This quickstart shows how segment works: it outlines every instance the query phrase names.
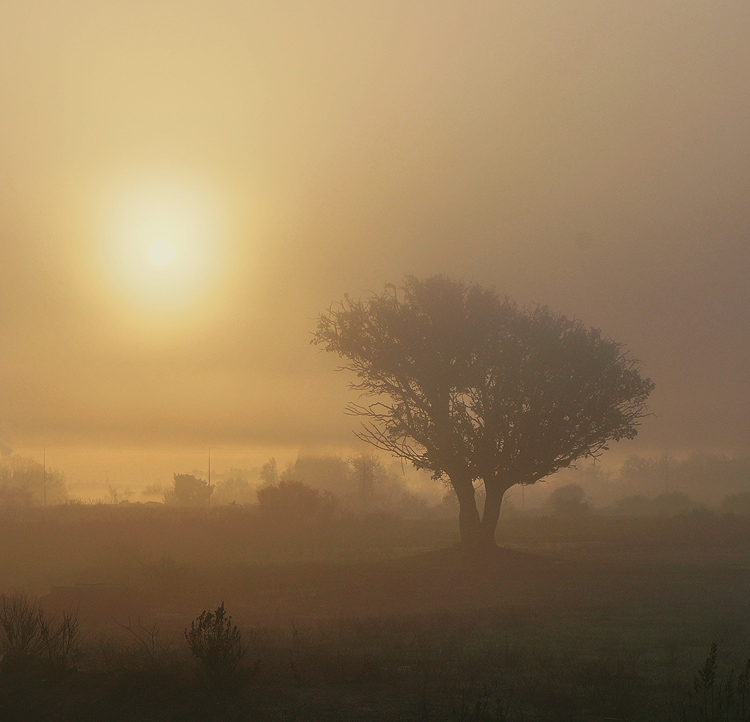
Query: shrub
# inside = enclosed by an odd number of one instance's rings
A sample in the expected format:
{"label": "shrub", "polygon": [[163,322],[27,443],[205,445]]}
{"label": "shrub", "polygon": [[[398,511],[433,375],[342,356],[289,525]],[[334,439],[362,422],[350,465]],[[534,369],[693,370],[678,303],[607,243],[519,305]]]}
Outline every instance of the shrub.
{"label": "shrub", "polygon": [[53,668],[61,672],[69,671],[75,667],[78,652],[79,630],[79,622],[76,614],[65,610],[60,618],[54,617],[48,620],[40,614],[40,635],[47,658]]}
{"label": "shrub", "polygon": [[214,613],[205,609],[184,633],[190,649],[197,661],[202,672],[211,685],[227,691],[235,691],[242,687],[248,678],[248,671],[242,663],[248,648],[243,644],[240,630],[236,625],[232,625],[232,619],[226,613],[223,601]]}
{"label": "shrub", "polygon": [[10,598],[3,595],[0,610],[0,625],[4,633],[4,641],[3,669],[7,671],[12,668],[24,668],[43,662],[57,672],[65,672],[74,668],[78,651],[79,629],[77,614],[66,611],[60,618],[54,617],[47,619],[35,601],[23,595],[14,595]]}
{"label": "shrub", "polygon": [[11,658],[36,656],[44,649],[40,631],[41,626],[42,614],[35,600],[30,599],[24,595],[14,595],[10,598],[3,595],[0,610],[0,624],[4,633],[4,660]]}

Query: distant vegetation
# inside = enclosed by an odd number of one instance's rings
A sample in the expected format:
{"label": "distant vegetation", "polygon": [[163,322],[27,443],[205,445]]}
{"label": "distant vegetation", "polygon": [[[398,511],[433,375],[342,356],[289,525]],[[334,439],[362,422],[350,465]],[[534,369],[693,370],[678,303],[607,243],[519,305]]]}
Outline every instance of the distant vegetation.
{"label": "distant vegetation", "polygon": [[180,506],[187,506],[194,507],[207,506],[210,501],[211,491],[208,482],[202,480],[191,474],[174,474],[173,488],[166,492],[164,497],[165,503]]}
{"label": "distant vegetation", "polygon": [[[521,505],[518,489],[507,496],[502,518],[517,516],[580,513],[634,516],[672,516],[707,507],[721,513],[750,515],[750,458],[694,453],[681,458],[666,456],[629,456],[619,467],[607,469],[600,464],[590,464],[565,470],[550,478],[549,494],[528,494],[529,503]],[[452,517],[458,511],[454,493],[446,486],[442,500],[425,496],[426,480],[415,476],[404,477],[401,469],[387,468],[377,455],[360,451],[347,458],[333,455],[302,455],[281,472],[273,458],[256,471],[233,469],[217,476],[211,490],[210,504],[218,506],[230,504],[245,506],[274,502],[270,500],[290,492],[289,482],[311,487],[310,498],[316,492],[329,508],[348,513],[381,512],[408,518]],[[196,475],[175,475],[174,485],[166,491],[159,484],[145,491],[152,495],[160,494],[168,505],[208,506],[208,483]],[[484,489],[480,482],[475,490],[480,511],[484,503]],[[188,493],[177,488],[187,479],[194,490]]]}
{"label": "distant vegetation", "polygon": [[[303,454],[281,471],[273,458],[258,469],[231,469],[214,474],[210,488],[203,472],[175,473],[170,484],[154,483],[141,489],[141,499],[157,499],[159,504],[197,508],[228,505],[246,507],[284,505],[292,489],[311,488],[307,495],[340,514],[383,513],[408,519],[451,518],[458,510],[455,494],[446,487],[441,498],[430,480],[396,464],[387,467],[381,458],[369,452],[357,452],[347,456]],[[750,515],[750,458],[695,453],[678,458],[665,455],[629,457],[617,468],[594,464],[564,470],[550,478],[549,490],[527,490],[524,500],[518,487],[506,495],[502,517],[578,513],[635,516],[674,516],[705,507],[720,513]],[[9,454],[0,458],[0,509],[44,505],[45,467],[34,459]],[[47,504],[82,503],[70,495],[65,475],[60,469],[46,468]],[[133,485],[119,489],[110,485],[99,503],[138,505]],[[484,503],[484,488],[478,483],[475,492],[480,511]]]}
{"label": "distant vegetation", "polygon": [[45,469],[44,465],[34,460],[16,455],[9,454],[0,457],[0,506],[20,506],[43,505],[45,501],[49,505],[64,503],[67,499],[66,483],[65,476],[61,471],[49,468]]}
{"label": "distant vegetation", "polygon": [[[681,721],[749,720],[748,659],[750,644],[745,605],[750,587],[742,571],[750,561],[750,518],[744,515],[747,492],[736,491],[712,510],[673,488],[707,465],[705,457],[670,462],[667,492],[659,471],[663,459],[631,459],[612,474],[586,468],[561,480],[541,506],[531,509],[509,504],[497,538],[508,554],[496,566],[472,565],[444,550],[459,541],[457,519],[447,504],[412,503],[402,480],[374,457],[302,457],[281,472],[271,460],[255,473],[234,470],[218,476],[210,507],[205,504],[207,481],[186,473],[187,504],[69,503],[50,506],[7,504],[0,507],[0,590],[6,593],[0,616],[0,715],[10,720],[246,720],[274,720],[464,722],[621,719]],[[717,468],[726,472],[718,491],[742,488],[743,461],[717,459]],[[590,496],[618,489],[637,492],[605,505],[594,505]],[[215,502],[225,487],[246,494],[247,503]],[[11,594],[18,588],[38,590],[41,599]],[[656,471],[632,476],[632,469]]]}

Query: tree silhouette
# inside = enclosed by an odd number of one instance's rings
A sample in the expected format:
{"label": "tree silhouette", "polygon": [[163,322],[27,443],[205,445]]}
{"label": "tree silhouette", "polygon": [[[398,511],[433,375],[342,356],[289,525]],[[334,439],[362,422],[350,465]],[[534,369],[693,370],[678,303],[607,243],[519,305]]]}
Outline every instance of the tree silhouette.
{"label": "tree silhouette", "polygon": [[202,480],[191,474],[174,474],[174,481],[173,488],[166,493],[165,498],[165,502],[181,506],[201,506],[208,505],[212,490],[209,486],[208,482]]}
{"label": "tree silhouette", "polygon": [[[653,383],[639,374],[639,364],[624,351],[622,344],[603,338],[600,332],[542,307],[524,308],[490,290],[437,276],[421,280],[409,276],[402,287],[387,286],[383,292],[355,301],[348,297],[319,316],[313,343],[344,358],[344,367],[357,375],[351,387],[374,399],[371,404],[350,404],[347,412],[364,418],[358,437],[433,473],[435,479],[447,479],[457,496],[462,544],[472,547],[492,545],[504,493],[514,484],[532,484],[583,457],[594,457],[604,450],[608,441],[634,437]],[[475,482],[483,481],[487,496],[481,520],[475,502]]]}
{"label": "tree silhouette", "polygon": [[586,512],[589,507],[585,500],[585,494],[583,488],[578,484],[572,483],[557,488],[551,494],[548,502],[551,510],[555,514],[563,516],[575,516]]}
{"label": "tree silhouette", "polygon": [[20,506],[41,505],[45,502],[45,485],[47,503],[51,505],[64,503],[67,499],[66,482],[65,476],[61,471],[47,468],[34,459],[13,455],[7,455],[0,458],[0,505],[16,505]]}
{"label": "tree silhouette", "polygon": [[323,494],[318,490],[302,482],[282,479],[277,486],[267,486],[257,490],[257,496],[261,512],[269,517],[301,520],[321,515],[330,514],[334,506],[333,497],[328,493]]}

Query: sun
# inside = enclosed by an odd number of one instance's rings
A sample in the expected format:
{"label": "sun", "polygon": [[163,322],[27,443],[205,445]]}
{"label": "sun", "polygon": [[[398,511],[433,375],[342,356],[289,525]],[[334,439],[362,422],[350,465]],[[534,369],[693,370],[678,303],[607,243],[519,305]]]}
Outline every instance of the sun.
{"label": "sun", "polygon": [[164,266],[168,265],[175,259],[176,253],[176,247],[169,239],[160,237],[153,240],[150,244],[147,252],[150,259],[156,266]]}
{"label": "sun", "polygon": [[157,311],[196,308],[208,303],[218,291],[227,268],[228,222],[223,204],[217,193],[201,182],[194,182],[189,179],[152,179],[143,181],[129,178],[113,184],[102,198],[100,222],[96,235],[104,265],[99,279],[109,294],[113,291],[128,307],[144,309],[151,315]]}

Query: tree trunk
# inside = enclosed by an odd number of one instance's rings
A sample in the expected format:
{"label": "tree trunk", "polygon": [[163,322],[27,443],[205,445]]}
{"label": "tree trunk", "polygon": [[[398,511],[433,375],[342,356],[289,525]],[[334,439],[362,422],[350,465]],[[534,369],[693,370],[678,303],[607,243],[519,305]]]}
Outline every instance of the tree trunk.
{"label": "tree trunk", "polygon": [[486,493],[484,509],[481,522],[482,542],[485,547],[496,547],[495,533],[499,518],[503,497],[509,486],[506,484],[502,484],[494,480],[490,479],[485,481],[485,489]]}
{"label": "tree trunk", "polygon": [[482,545],[482,527],[475,499],[475,492],[472,480],[468,478],[460,478],[453,476],[450,480],[459,502],[459,522],[461,545],[466,548],[474,548]]}

